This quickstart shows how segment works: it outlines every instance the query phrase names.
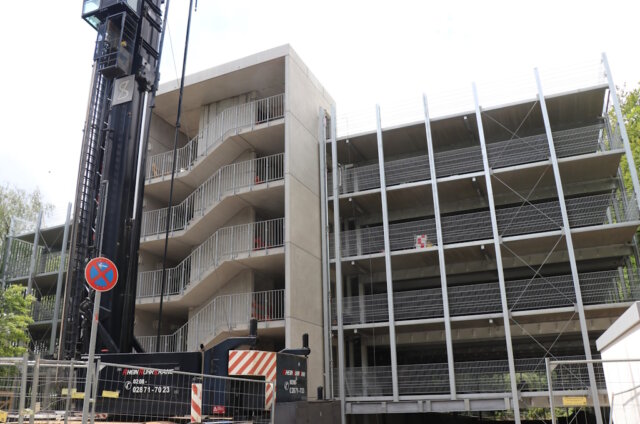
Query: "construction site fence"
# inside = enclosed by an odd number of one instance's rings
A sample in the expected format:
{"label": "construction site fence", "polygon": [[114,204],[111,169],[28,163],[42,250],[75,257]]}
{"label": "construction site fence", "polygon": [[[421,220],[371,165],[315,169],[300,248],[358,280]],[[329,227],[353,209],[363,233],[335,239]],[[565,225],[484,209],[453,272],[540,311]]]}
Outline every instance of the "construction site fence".
{"label": "construction site fence", "polygon": [[[213,376],[180,371],[102,362],[98,359],[93,367],[89,367],[87,361],[61,361],[45,360],[39,357],[30,358],[26,356],[19,358],[0,358],[0,417],[11,423],[58,422],[80,421],[84,423],[107,419],[111,420],[141,422],[158,420],[171,421],[179,420],[200,422],[216,420],[232,423],[239,422],[272,423],[275,400],[275,382],[251,379]],[[90,388],[85,385],[88,368],[95,377],[90,379]],[[89,402],[86,412],[83,416],[84,402]]]}

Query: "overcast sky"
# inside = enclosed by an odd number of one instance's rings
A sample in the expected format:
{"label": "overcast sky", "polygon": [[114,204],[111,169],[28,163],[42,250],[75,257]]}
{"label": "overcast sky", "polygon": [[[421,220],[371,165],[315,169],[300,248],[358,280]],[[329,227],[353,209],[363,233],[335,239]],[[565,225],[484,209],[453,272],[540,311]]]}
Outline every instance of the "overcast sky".
{"label": "overcast sky", "polygon": [[[638,41],[638,20],[640,16],[640,0],[578,1],[355,1],[351,0],[311,2],[301,0],[241,1],[200,0],[193,21],[187,73],[191,73],[286,43],[293,47],[336,101],[339,110],[349,110],[409,95],[419,96],[424,92],[467,89],[471,81],[498,81],[522,75],[533,77],[532,68],[559,68],[564,64],[597,63],[602,52],[607,53],[616,85],[634,87],[640,82],[640,60]],[[2,43],[0,74],[1,94],[0,183],[9,183],[26,190],[41,189],[47,201],[56,205],[56,211],[46,225],[63,222],[67,202],[73,201],[83,126],[89,89],[95,31],[80,18],[82,0],[4,1],[0,16],[0,39]],[[169,21],[170,37],[166,39],[162,67],[163,82],[176,79],[180,71],[189,0],[172,0]]]}

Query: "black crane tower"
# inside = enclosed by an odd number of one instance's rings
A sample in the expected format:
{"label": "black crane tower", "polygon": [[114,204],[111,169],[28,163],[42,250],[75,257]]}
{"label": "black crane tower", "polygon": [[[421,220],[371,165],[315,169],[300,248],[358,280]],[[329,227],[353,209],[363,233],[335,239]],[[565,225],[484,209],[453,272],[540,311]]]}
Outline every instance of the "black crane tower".
{"label": "black crane tower", "polygon": [[94,292],[89,290],[84,279],[85,266],[90,259],[100,255],[111,259],[118,267],[119,281],[115,288],[102,294],[96,351],[100,352],[116,352],[125,353],[141,349],[134,338],[133,332],[142,196],[150,111],[158,79],[162,26],[161,0],[83,0],[82,17],[97,30],[91,91],[83,138],[77,183],[70,257],[64,300],[58,359],[70,359],[88,353]]}

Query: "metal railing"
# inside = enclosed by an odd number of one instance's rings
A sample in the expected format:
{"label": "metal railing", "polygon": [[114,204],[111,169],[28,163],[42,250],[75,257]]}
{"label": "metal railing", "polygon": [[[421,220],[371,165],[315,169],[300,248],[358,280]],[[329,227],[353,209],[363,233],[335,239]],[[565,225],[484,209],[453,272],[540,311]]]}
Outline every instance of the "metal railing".
{"label": "metal railing", "polygon": [[[558,157],[567,157],[622,148],[622,142],[618,132],[613,131],[607,118],[596,124],[572,129],[553,132],[555,149]],[[549,154],[546,133],[524,137],[516,137],[510,140],[488,143],[487,150],[489,165],[493,169],[548,160]],[[480,145],[435,153],[436,176],[443,177],[482,171],[483,167]],[[430,179],[428,159],[426,155],[419,155],[414,157],[392,160],[385,163],[385,173],[387,185],[403,184],[418,181],[426,181]],[[348,193],[380,188],[378,163],[361,165],[355,164],[341,167],[340,193]],[[332,174],[328,174],[329,188],[332,183]]]}
{"label": "metal railing", "polygon": [[[252,317],[261,322],[284,319],[284,289],[259,292],[232,294],[215,297],[195,314],[181,327],[172,334],[160,336],[160,352],[173,352],[194,351],[198,350],[200,343],[206,344],[224,331],[230,331],[239,326],[247,325]],[[141,336],[136,337],[146,352],[155,352],[157,336]]]}
{"label": "metal railing", "polygon": [[[240,254],[250,254],[259,251],[264,251],[284,245],[284,218],[276,219],[222,228],[217,231],[196,249],[176,267],[166,269],[165,295],[174,295],[183,293],[190,285],[195,284],[225,261],[232,260]],[[162,280],[162,270],[139,272],[138,279],[137,297],[140,298],[160,296]]]}
{"label": "metal railing", "polygon": [[31,311],[31,315],[35,323],[39,322],[47,321],[52,319],[55,305],[55,295],[47,295],[49,296],[44,296],[39,300],[32,303]]}
{"label": "metal railing", "polygon": [[[572,275],[559,276],[539,277],[531,279],[511,280],[506,282],[507,300],[510,311],[519,311],[566,307],[571,307],[576,303]],[[579,278],[583,303],[587,305],[624,303],[640,300],[640,281],[623,278],[618,270],[580,273]],[[450,316],[460,316],[477,315],[502,312],[498,282],[448,286]],[[399,292],[394,292],[394,312],[396,321],[434,318],[443,318],[443,307],[440,287]],[[345,297],[343,301],[343,321],[345,325],[384,322],[388,321],[387,293],[369,295]],[[336,306],[334,298],[332,305],[334,326],[336,322]]]}
{"label": "metal railing", "polygon": [[[235,194],[237,190],[283,179],[284,175],[284,153],[273,155],[227,165],[221,168],[178,205],[171,207],[170,231],[176,231],[186,229],[194,218],[201,217],[227,196]],[[141,237],[164,233],[166,229],[167,208],[144,212],[142,220],[142,230]]]}
{"label": "metal railing", "polygon": [[[29,274],[31,257],[33,250],[33,243],[17,239],[12,239],[9,253],[5,267],[5,275],[7,279],[27,278]],[[50,252],[43,246],[38,246],[36,250],[36,259],[34,273],[36,275],[55,272],[59,269],[61,257],[61,252]],[[69,254],[66,254],[66,260],[63,268],[67,270]]]}
{"label": "metal railing", "polygon": [[[284,117],[284,94],[277,95],[230,107],[224,110],[219,114],[204,128],[184,146],[177,150],[176,163],[176,173],[190,170],[198,159],[205,156],[231,134],[235,133],[242,129],[266,123]],[[173,165],[173,151],[168,151],[147,158],[146,179],[161,177],[172,173]]]}
{"label": "metal railing", "polygon": [[[618,194],[601,194],[567,199],[566,203],[570,224],[573,228],[634,221],[639,217],[638,208],[633,196]],[[495,210],[500,235],[504,237],[559,230],[562,226],[560,203],[556,200],[532,204],[528,203],[515,207],[506,207]],[[441,216],[443,243],[448,244],[489,239],[493,237],[489,211],[482,211],[461,214]],[[428,248],[437,245],[434,217],[415,221],[390,224],[389,229],[390,246],[392,251]],[[378,253],[385,251],[382,225],[341,232],[341,251],[343,258]],[[334,258],[333,245],[333,234],[330,234],[330,256]]]}
{"label": "metal railing", "polygon": [[[511,392],[508,360],[487,360],[483,361],[455,362],[454,367],[457,393],[507,393]],[[399,395],[407,395],[449,394],[450,390],[447,363],[431,363],[427,364],[397,365]],[[392,368],[388,366],[370,366],[368,367],[345,367],[345,384],[347,397],[392,396]],[[525,392],[545,392],[547,386],[545,371],[544,358],[515,359],[516,374],[519,390]],[[579,366],[556,370],[552,376],[554,390],[585,390],[589,387],[586,364]],[[599,387],[605,388],[604,376],[601,367],[596,374],[597,383]],[[338,371],[334,370],[334,387],[337,395],[340,389],[337,380]],[[546,392],[540,395],[546,397]]]}

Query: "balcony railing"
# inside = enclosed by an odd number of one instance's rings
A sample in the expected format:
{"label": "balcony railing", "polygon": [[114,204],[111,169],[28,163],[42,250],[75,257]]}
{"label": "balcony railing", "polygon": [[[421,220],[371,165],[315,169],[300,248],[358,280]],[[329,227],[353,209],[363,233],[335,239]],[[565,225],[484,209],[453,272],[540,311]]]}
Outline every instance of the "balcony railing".
{"label": "balcony railing", "polygon": [[[7,261],[5,267],[5,275],[7,279],[27,278],[29,274],[31,258],[33,250],[33,243],[17,239],[12,239],[11,245]],[[34,272],[35,275],[57,272],[60,266],[61,252],[50,252],[43,246],[39,246],[36,250],[36,260]],[[65,270],[67,269],[69,256],[67,253],[65,263]]]}
{"label": "balcony railing", "polygon": [[[208,303],[194,315],[181,327],[174,333],[160,337],[160,352],[173,352],[194,351],[198,350],[199,344],[208,342],[224,331],[231,331],[239,325],[248,324],[252,317],[260,322],[279,320],[284,319],[284,290],[273,290],[260,292],[235,294],[218,296]],[[146,352],[155,352],[157,336],[142,336],[137,338]]]}
{"label": "balcony railing", "polygon": [[[454,366],[457,393],[507,393],[511,392],[508,360],[486,360],[488,361],[456,362]],[[450,390],[447,363],[432,363],[428,364],[397,365],[399,395],[419,395],[448,394]],[[346,397],[392,396],[392,368],[388,366],[371,366],[369,367],[350,367],[345,369]],[[547,386],[544,362],[544,358],[528,358],[515,360],[517,382],[520,392],[544,392]],[[585,363],[554,369],[552,376],[554,390],[585,390],[589,387],[587,369]],[[606,388],[602,366],[595,366],[597,386],[601,388]],[[334,381],[335,395],[339,396],[338,371],[334,369]],[[577,356],[554,359],[585,359]]]}
{"label": "balcony railing", "polygon": [[[598,124],[567,130],[553,132],[554,142],[557,157],[567,157],[622,148],[622,142],[618,133],[611,130],[608,120],[604,120]],[[549,156],[548,144],[546,134],[535,135],[487,144],[487,151],[490,167],[494,169],[547,160]],[[483,167],[480,145],[435,153],[436,177],[444,177],[482,171]],[[418,181],[425,181],[430,179],[428,156],[421,155],[410,158],[392,160],[385,163],[385,173],[387,185],[403,184]],[[345,167],[341,169],[340,193],[348,193],[380,188],[378,163]],[[329,174],[329,187],[332,187],[332,174]]]}
{"label": "balcony railing", "polygon": [[[222,228],[217,231],[203,243],[199,246],[185,259],[180,264],[173,268],[166,269],[165,295],[182,294],[191,284],[195,284],[225,261],[232,260],[240,254],[249,254],[260,251],[264,251],[284,245],[284,218],[276,219]],[[160,296],[162,279],[162,270],[139,272],[137,297],[140,298]]]}
{"label": "balcony railing", "polygon": [[[234,194],[241,189],[283,179],[284,172],[283,153],[232,164],[223,167],[210,177],[182,202],[171,209],[170,231],[176,231],[184,229],[190,224],[193,219],[201,216],[227,196]],[[164,233],[166,229],[167,208],[144,212],[142,222],[142,232],[141,237]]]}
{"label": "balcony railing", "polygon": [[[214,120],[184,146],[177,150],[176,163],[176,173],[189,170],[198,159],[205,156],[215,147],[220,144],[230,135],[242,129],[248,128],[284,117],[284,94],[279,94],[274,96],[231,107],[224,110],[214,118]],[[147,163],[146,178],[149,179],[172,174],[173,164],[173,152],[169,151],[149,157]]]}
{"label": "balcony railing", "polygon": [[[568,199],[566,203],[570,224],[573,228],[600,225],[611,222],[619,223],[638,220],[638,210],[635,197],[622,194],[602,194]],[[525,205],[497,209],[496,214],[500,236],[504,237],[559,230],[562,226],[560,203],[556,200]],[[441,217],[443,238],[445,244],[491,239],[492,235],[490,211],[482,211]],[[421,220],[390,224],[389,229],[390,246],[392,251],[420,249],[436,245],[435,217]],[[343,258],[384,252],[383,226],[377,226],[341,232],[341,253]],[[330,256],[334,258],[333,234],[330,234]]]}
{"label": "balcony railing", "polygon": [[[513,311],[535,310],[551,308],[571,307],[576,303],[572,275],[562,275],[549,277],[506,281],[508,308]],[[587,305],[624,303],[640,300],[640,281],[621,280],[619,270],[612,270],[579,274],[579,278],[583,303]],[[499,282],[492,282],[448,287],[449,308],[451,316],[467,316],[501,312]],[[394,312],[396,321],[436,318],[443,317],[442,297],[440,288],[424,289],[399,292],[394,292]],[[387,294],[383,293],[370,295],[345,297],[343,301],[343,321],[345,325],[384,322],[388,321]],[[334,325],[336,321],[336,307],[334,299],[332,306]]]}
{"label": "balcony railing", "polygon": [[40,299],[32,303],[31,315],[35,323],[40,322],[47,321],[52,319],[55,305],[55,296],[44,296]]}

